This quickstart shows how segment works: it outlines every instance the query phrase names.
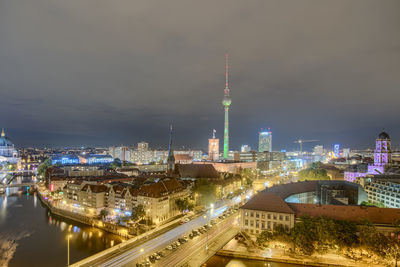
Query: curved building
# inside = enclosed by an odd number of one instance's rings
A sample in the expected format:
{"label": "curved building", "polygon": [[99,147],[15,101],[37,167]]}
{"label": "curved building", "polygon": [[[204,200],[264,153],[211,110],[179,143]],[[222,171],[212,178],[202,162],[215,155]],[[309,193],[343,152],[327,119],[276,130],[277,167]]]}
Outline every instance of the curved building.
{"label": "curved building", "polygon": [[17,163],[18,161],[18,153],[14,145],[8,137],[6,137],[4,129],[3,128],[1,133],[0,140],[0,163],[4,163],[6,162],[13,163]]}

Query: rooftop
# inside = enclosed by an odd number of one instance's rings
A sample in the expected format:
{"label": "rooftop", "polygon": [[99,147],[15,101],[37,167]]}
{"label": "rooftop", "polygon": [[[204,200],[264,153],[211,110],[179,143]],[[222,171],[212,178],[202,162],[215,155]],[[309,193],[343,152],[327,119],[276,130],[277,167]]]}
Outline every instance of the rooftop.
{"label": "rooftop", "polygon": [[278,195],[274,193],[266,192],[260,192],[260,193],[254,196],[254,197],[241,207],[241,209],[255,210],[275,212],[284,213],[294,214],[294,212],[282,198]]}

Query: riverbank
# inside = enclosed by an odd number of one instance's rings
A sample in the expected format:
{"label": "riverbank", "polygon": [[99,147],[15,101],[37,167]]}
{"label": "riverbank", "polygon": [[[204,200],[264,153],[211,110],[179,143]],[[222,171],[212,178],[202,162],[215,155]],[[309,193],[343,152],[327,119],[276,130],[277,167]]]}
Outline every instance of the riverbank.
{"label": "riverbank", "polygon": [[86,216],[78,213],[55,207],[49,200],[44,197],[40,189],[40,185],[37,188],[37,195],[39,199],[49,210],[52,214],[71,220],[84,224],[88,225],[119,236],[129,239],[134,237],[134,235],[129,234],[129,228],[126,227],[104,222],[95,218]]}
{"label": "riverbank", "polygon": [[355,261],[334,253],[329,254],[308,256],[292,255],[287,254],[284,249],[276,248],[272,248],[264,250],[255,249],[249,251],[249,249],[234,239],[230,240],[223,248],[216,253],[216,255],[226,257],[250,260],[255,260],[299,265],[308,266],[334,266],[341,267],[345,266],[350,267],[355,267],[386,266],[375,262],[357,262]]}

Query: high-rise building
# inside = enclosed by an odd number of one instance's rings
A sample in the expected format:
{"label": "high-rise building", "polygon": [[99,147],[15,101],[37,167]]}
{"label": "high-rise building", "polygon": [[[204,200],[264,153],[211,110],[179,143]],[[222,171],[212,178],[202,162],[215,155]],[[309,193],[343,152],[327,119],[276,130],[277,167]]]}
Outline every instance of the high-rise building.
{"label": "high-rise building", "polygon": [[349,158],[350,156],[350,148],[343,148],[343,158]]}
{"label": "high-rise building", "polygon": [[335,144],[334,147],[334,155],[336,158],[340,157],[340,144]]}
{"label": "high-rise building", "polygon": [[241,148],[241,152],[250,152],[251,151],[251,147],[248,145],[242,145]]}
{"label": "high-rise building", "polygon": [[315,155],[322,155],[324,154],[324,150],[322,145],[318,145],[314,147],[313,151]]}
{"label": "high-rise building", "polygon": [[137,150],[141,152],[144,151],[148,151],[149,149],[149,144],[147,142],[141,141],[143,142],[139,142],[137,146]]}
{"label": "high-rise building", "polygon": [[208,151],[209,160],[214,161],[218,161],[219,157],[219,139],[217,139],[215,135],[216,131],[214,128],[213,133],[213,138],[208,139],[209,142]]}
{"label": "high-rise building", "polygon": [[268,131],[261,131],[259,134],[259,147],[258,151],[261,152],[266,152],[264,151],[272,152],[272,133],[269,129]]}
{"label": "high-rise building", "polygon": [[224,140],[223,157],[225,160],[228,159],[229,155],[229,108],[231,104],[230,92],[228,78],[228,54],[226,54],[225,59],[226,59],[225,66],[225,76],[226,80],[224,92],[224,97],[222,103],[224,107],[225,114],[224,123]]}

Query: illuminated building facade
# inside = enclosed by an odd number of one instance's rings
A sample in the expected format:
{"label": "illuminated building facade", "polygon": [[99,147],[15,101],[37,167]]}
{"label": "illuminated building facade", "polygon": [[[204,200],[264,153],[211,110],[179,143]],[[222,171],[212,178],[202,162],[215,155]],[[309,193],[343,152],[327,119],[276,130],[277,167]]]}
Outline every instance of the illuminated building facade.
{"label": "illuminated building facade", "polygon": [[268,130],[269,131],[263,131],[259,133],[259,147],[258,151],[261,152],[266,152],[264,151],[271,152],[272,152],[272,132]]}
{"label": "illuminated building facade", "polygon": [[9,140],[11,139],[7,138],[3,129],[1,133],[0,140],[0,163],[5,162],[13,163],[17,163],[19,159],[18,157],[18,153],[14,146],[14,144]]}
{"label": "illuminated building facade", "polygon": [[371,174],[383,174],[384,172],[385,167],[391,164],[392,162],[391,140],[389,136],[386,132],[382,131],[378,136],[376,140],[376,147],[374,153],[374,164],[369,166],[368,167],[368,173]]}
{"label": "illuminated building facade", "polygon": [[141,141],[143,142],[139,142],[137,146],[137,150],[141,152],[144,151],[148,151],[149,149],[149,143],[145,142]]}
{"label": "illuminated building facade", "polygon": [[208,139],[209,144],[208,147],[208,159],[212,161],[218,161],[219,159],[219,138],[218,140],[215,136],[215,128],[213,131],[213,138]]}
{"label": "illuminated building facade", "polygon": [[82,164],[87,164],[91,165],[100,164],[109,164],[113,162],[115,160],[109,155],[102,155],[90,154],[88,155],[81,156],[79,157],[81,165]]}
{"label": "illuminated building facade", "polygon": [[228,54],[226,54],[226,58],[225,71],[226,82],[224,92],[224,97],[222,103],[224,107],[225,114],[224,123],[224,140],[223,157],[225,160],[228,159],[229,155],[228,156],[229,150],[229,109],[232,102],[231,98],[230,97],[230,92],[228,80]]}
{"label": "illuminated building facade", "polygon": [[241,152],[250,152],[251,151],[251,147],[248,145],[242,145],[241,148]]}
{"label": "illuminated building facade", "polygon": [[340,144],[335,144],[334,147],[334,157],[339,158],[340,156]]}
{"label": "illuminated building facade", "polygon": [[[369,174],[373,175],[384,174],[385,172],[385,168],[391,166],[392,162],[391,140],[388,134],[383,131],[378,136],[376,140],[376,147],[374,151],[374,164],[369,164],[371,165],[366,166],[366,164],[359,164],[354,166],[350,166],[349,168],[345,170],[344,175],[344,179],[347,181],[354,182],[357,178],[361,177],[365,177]],[[360,166],[365,167],[361,171],[359,170]]]}
{"label": "illuminated building facade", "polygon": [[54,165],[69,165],[80,164],[80,160],[78,156],[74,155],[54,155],[52,156],[51,157],[51,164]]}

